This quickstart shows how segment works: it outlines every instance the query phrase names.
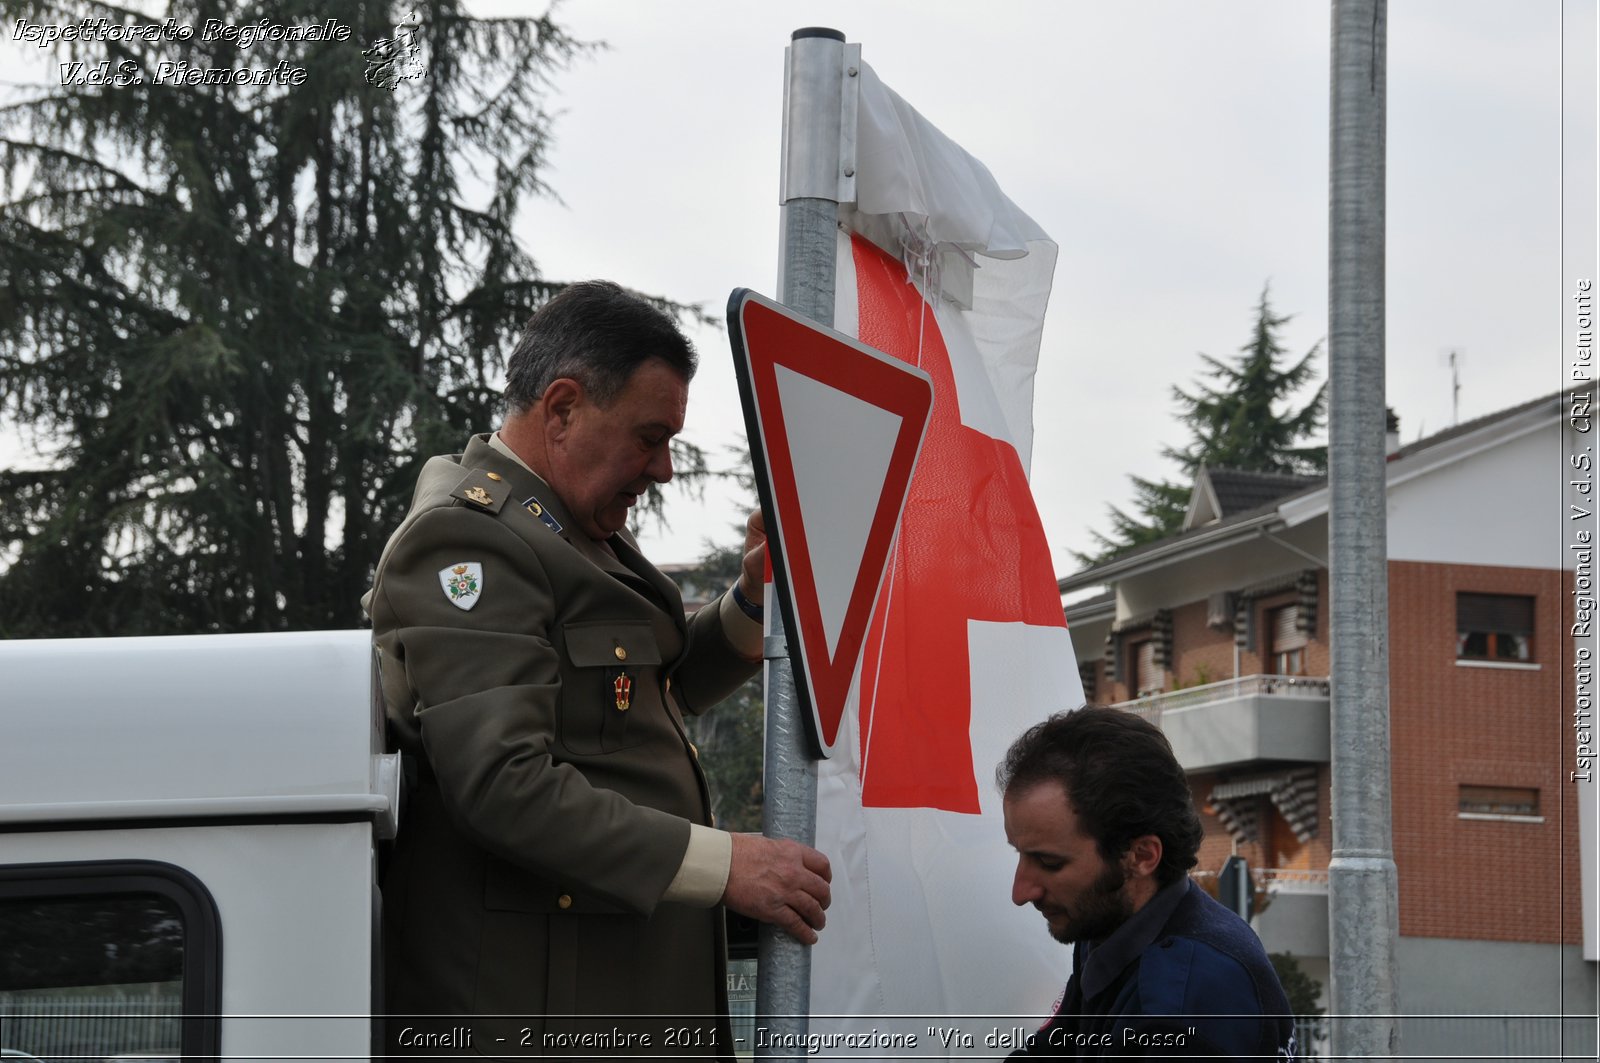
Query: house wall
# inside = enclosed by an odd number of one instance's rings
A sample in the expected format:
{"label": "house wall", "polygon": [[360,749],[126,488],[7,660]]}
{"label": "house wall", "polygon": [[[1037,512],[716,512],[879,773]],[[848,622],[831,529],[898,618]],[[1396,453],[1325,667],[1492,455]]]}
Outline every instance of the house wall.
{"label": "house wall", "polygon": [[1493,437],[1468,460],[1459,461],[1398,482],[1403,474],[1398,466],[1392,469],[1388,500],[1388,555],[1390,560],[1535,568],[1573,564],[1555,530],[1566,513],[1568,457],[1573,447],[1583,446],[1565,421],[1552,421],[1514,438]]}
{"label": "house wall", "polygon": [[[1580,949],[1522,942],[1488,942],[1416,937],[1402,939],[1396,954],[1403,1012],[1417,1014],[1501,1013],[1506,1014],[1593,1014],[1596,1000],[1596,965],[1582,961]],[[1412,1045],[1405,1046],[1408,1053],[1417,1051]]]}
{"label": "house wall", "polygon": [[[1263,768],[1231,773],[1212,773],[1191,776],[1191,790],[1196,808],[1200,811],[1205,834],[1195,871],[1219,872],[1228,856],[1236,853],[1244,858],[1252,869],[1283,868],[1305,870],[1325,870],[1331,858],[1332,847],[1331,804],[1329,799],[1330,769],[1325,765],[1318,768],[1318,826],[1316,835],[1297,846],[1285,823],[1280,822],[1275,830],[1267,821],[1278,814],[1268,799],[1262,798],[1262,829],[1255,841],[1236,844],[1210,804],[1210,794],[1215,785],[1238,776],[1258,773]],[[1288,844],[1275,846],[1274,839]]]}
{"label": "house wall", "polygon": [[1406,1016],[1399,1023],[1400,1051],[1410,1058],[1427,1058],[1449,1063],[1496,1059],[1597,1059],[1594,1014],[1597,990],[1596,965],[1582,960],[1581,948],[1548,944],[1401,937],[1395,950],[1400,1012]]}
{"label": "house wall", "polygon": [[[1416,937],[1578,944],[1582,938],[1578,819],[1574,790],[1561,768],[1573,763],[1572,676],[1561,660],[1561,608],[1570,590],[1570,578],[1553,569],[1391,562],[1389,566],[1390,636],[1390,695],[1394,844],[1399,881],[1400,933]],[[1458,591],[1536,595],[1534,669],[1469,667],[1456,663],[1455,607]],[[1538,787],[1542,822],[1461,819],[1457,803],[1461,784]]]}
{"label": "house wall", "polygon": [[[1399,868],[1401,934],[1418,937],[1576,944],[1581,942],[1581,891],[1578,885],[1576,792],[1566,781],[1560,765],[1572,763],[1571,672],[1562,666],[1561,609],[1571,582],[1554,569],[1391,562],[1390,572],[1392,778],[1396,861]],[[1537,598],[1534,668],[1475,667],[1456,663],[1455,594],[1462,592],[1533,594]],[[1265,830],[1257,841],[1237,846],[1214,814],[1202,814],[1207,832],[1197,869],[1214,872],[1234,850],[1257,868],[1326,868],[1332,849],[1330,766],[1320,766],[1320,828],[1317,837],[1299,846],[1277,847],[1286,832]],[[1164,687],[1169,690],[1230,678],[1234,667],[1234,635],[1206,626],[1207,603],[1200,599],[1173,608],[1173,662]],[[1543,822],[1463,819],[1458,811],[1459,787],[1464,784],[1533,787],[1539,789]],[[1256,645],[1239,653],[1239,674],[1260,674],[1266,663],[1267,612],[1297,599],[1292,590],[1255,600]],[[1316,627],[1307,651],[1307,674],[1328,675],[1330,670],[1328,576],[1319,573]],[[1132,698],[1128,681],[1108,681],[1102,667],[1098,699],[1104,703]],[[1209,773],[1192,779],[1197,808],[1205,810],[1211,788],[1226,777]],[[1277,814],[1263,798],[1263,822]],[[1565,889],[1542,888],[1549,882],[1565,882]]]}
{"label": "house wall", "polygon": [[1168,677],[1167,690],[1225,680],[1234,677],[1234,639],[1231,629],[1219,630],[1207,626],[1207,601],[1201,600],[1173,609],[1173,662]]}
{"label": "house wall", "polygon": [[[1208,601],[1202,598],[1172,608],[1172,657],[1162,689],[1169,691],[1245,676],[1262,674],[1268,670],[1268,614],[1276,608],[1297,603],[1299,595],[1293,589],[1253,598],[1251,605],[1256,634],[1253,644],[1239,648],[1237,662],[1235,656],[1236,637],[1231,628],[1215,629],[1207,625]],[[1306,675],[1326,677],[1330,672],[1328,580],[1327,570],[1319,570],[1315,627],[1306,650]],[[1119,682],[1104,671],[1097,672],[1097,700],[1105,704],[1133,699],[1131,664]],[[1115,635],[1126,645],[1148,636],[1148,628],[1142,627],[1123,631]],[[1080,660],[1090,655],[1088,646],[1074,643]],[[1105,627],[1095,631],[1103,656]],[[1260,577],[1248,577],[1235,586],[1260,582]],[[1301,570],[1281,572],[1283,578],[1291,578]]]}

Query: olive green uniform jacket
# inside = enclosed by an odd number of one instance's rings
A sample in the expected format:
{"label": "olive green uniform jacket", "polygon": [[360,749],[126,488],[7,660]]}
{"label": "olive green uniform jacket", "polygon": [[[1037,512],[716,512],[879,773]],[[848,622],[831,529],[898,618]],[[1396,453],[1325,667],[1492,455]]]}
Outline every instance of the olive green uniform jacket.
{"label": "olive green uniform jacket", "polygon": [[[615,556],[582,534],[546,483],[476,435],[461,456],[430,458],[420,477],[411,511],[385,548],[365,604],[373,623],[391,739],[416,768],[384,884],[385,1011],[392,1016],[469,1016],[470,1047],[486,1055],[676,1054],[729,1056],[722,910],[659,902],[685,856],[691,822],[710,825],[709,796],[680,713],[701,711],[729,694],[757,668],[728,643],[715,601],[686,622],[678,589],[643,558],[626,532],[610,537]],[[460,1023],[407,1024],[390,1019],[389,1048],[423,1048],[418,1031],[442,1028],[461,1047]],[[628,1023],[628,1014],[671,1015],[671,1022]],[[619,1040],[638,1031],[650,1042]]]}

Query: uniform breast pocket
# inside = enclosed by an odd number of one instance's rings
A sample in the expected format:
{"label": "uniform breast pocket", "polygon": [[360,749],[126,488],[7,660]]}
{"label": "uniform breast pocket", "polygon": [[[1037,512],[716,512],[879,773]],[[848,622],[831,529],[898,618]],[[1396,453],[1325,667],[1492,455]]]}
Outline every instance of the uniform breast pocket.
{"label": "uniform breast pocket", "polygon": [[591,755],[620,751],[648,742],[655,721],[662,715],[659,687],[661,656],[648,622],[598,622],[569,623],[561,630],[565,653],[559,722],[561,743],[574,754]]}

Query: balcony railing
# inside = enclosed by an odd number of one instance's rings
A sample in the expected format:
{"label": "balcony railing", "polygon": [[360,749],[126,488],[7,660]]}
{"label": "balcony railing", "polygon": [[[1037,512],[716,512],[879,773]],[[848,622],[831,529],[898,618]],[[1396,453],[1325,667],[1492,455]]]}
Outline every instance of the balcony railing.
{"label": "balcony railing", "polygon": [[[1253,868],[1249,871],[1255,890],[1269,894],[1289,893],[1306,894],[1327,894],[1329,884],[1329,872],[1325,869]],[[1218,871],[1190,871],[1190,877],[1197,880],[1210,892],[1214,892]]]}
{"label": "balcony railing", "polygon": [[1260,695],[1329,699],[1331,687],[1330,678],[1280,675],[1251,675],[1146,696],[1136,699],[1117,703],[1112,707],[1136,713],[1160,727],[1160,716],[1164,710],[1190,707]]}
{"label": "balcony railing", "polygon": [[1329,887],[1329,874],[1327,870],[1271,868],[1259,868],[1251,872],[1256,884],[1270,894],[1287,893],[1327,895]]}
{"label": "balcony railing", "polygon": [[1113,707],[1142,716],[1164,732],[1181,764],[1188,772],[1203,772],[1240,767],[1259,762],[1327,763],[1331,757],[1330,724],[1330,680],[1325,677],[1251,675],[1121,702]]}

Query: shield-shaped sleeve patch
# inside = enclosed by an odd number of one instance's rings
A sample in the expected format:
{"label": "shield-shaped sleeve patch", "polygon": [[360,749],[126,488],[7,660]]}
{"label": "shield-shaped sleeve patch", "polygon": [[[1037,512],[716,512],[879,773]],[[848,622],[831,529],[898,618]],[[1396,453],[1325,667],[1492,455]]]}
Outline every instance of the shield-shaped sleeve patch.
{"label": "shield-shaped sleeve patch", "polygon": [[471,610],[481,598],[484,588],[484,578],[481,563],[467,561],[442,568],[438,574],[441,586],[450,603],[463,610]]}

